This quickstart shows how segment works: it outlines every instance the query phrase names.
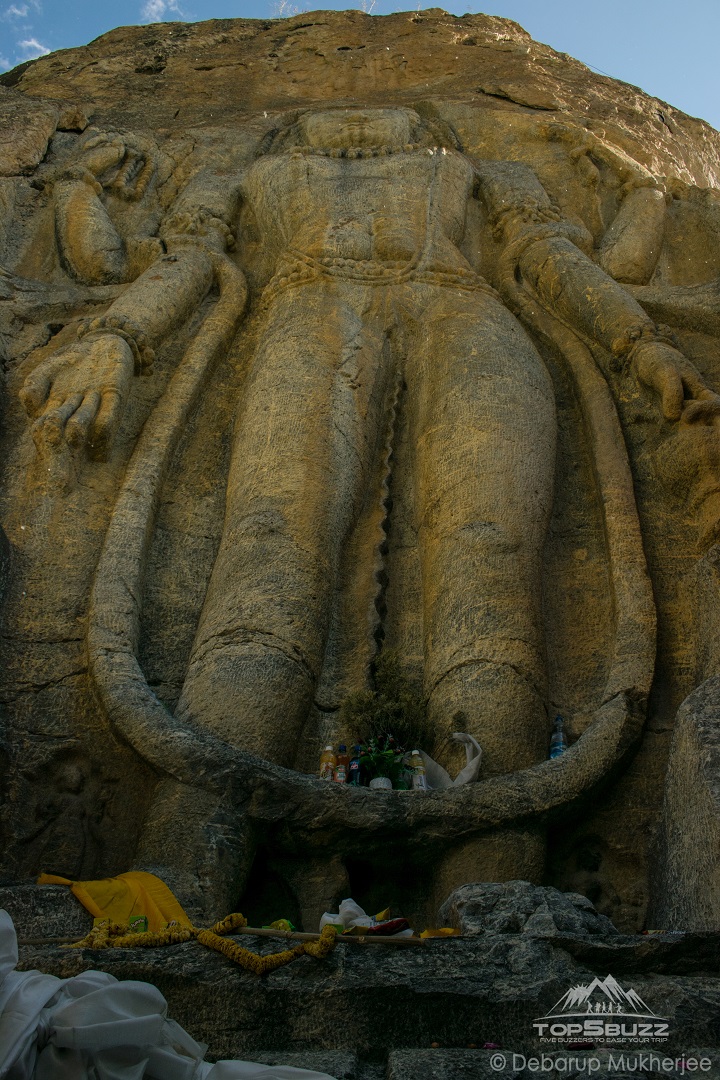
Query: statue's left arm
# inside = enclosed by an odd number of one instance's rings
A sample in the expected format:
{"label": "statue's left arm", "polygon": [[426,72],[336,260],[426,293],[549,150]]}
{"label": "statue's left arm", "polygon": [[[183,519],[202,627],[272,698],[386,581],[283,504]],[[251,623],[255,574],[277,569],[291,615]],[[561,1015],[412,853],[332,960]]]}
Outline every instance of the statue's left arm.
{"label": "statue's left arm", "polygon": [[[19,395],[27,412],[34,419],[33,436],[38,446],[52,451],[66,444],[88,447],[94,455],[103,454],[112,441],[123,414],[133,375],[148,369],[156,349],[173,330],[184,323],[198,307],[217,276],[225,248],[232,245],[232,232],[224,219],[219,217],[212,202],[218,201],[218,180],[201,178],[163,225],[164,252],[122,292],[103,316],[84,320],[78,327],[78,340],[46,358],[27,378]],[[219,196],[225,203],[237,202],[237,193],[226,183],[227,192]]]}
{"label": "statue's left arm", "polygon": [[543,307],[589,341],[598,343],[618,360],[630,366],[641,383],[659,395],[664,416],[670,421],[703,419],[720,413],[720,396],[710,389],[692,363],[675,347],[668,333],[656,325],[630,293],[614,280],[577,245],[584,241],[581,229],[563,222],[531,168],[517,163],[489,163],[480,169],[481,190],[498,235],[506,242],[505,265],[511,265],[516,278],[528,284]]}

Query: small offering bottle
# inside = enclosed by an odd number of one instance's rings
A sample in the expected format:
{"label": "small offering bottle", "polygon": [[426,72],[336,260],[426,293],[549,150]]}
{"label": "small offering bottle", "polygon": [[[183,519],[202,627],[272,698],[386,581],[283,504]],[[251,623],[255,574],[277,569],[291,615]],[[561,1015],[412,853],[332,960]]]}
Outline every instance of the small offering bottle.
{"label": "small offering bottle", "polygon": [[339,744],[334,773],[334,781],[338,783],[347,783],[350,760],[345,744]]}
{"label": "small offering bottle", "polygon": [[549,758],[552,759],[559,757],[567,750],[568,742],[563,727],[564,722],[562,716],[557,715],[554,722],[554,726],[550,741]]}
{"label": "small offering bottle", "polygon": [[320,758],[320,766],[319,773],[320,779],[328,781],[333,781],[337,760],[332,745],[327,745]]}
{"label": "small offering bottle", "polygon": [[353,748],[353,755],[349,762],[348,777],[348,783],[359,787],[361,783],[361,774],[360,764],[361,746],[357,744]]}
{"label": "small offering bottle", "polygon": [[419,750],[413,750],[411,756],[409,765],[412,777],[412,790],[428,792],[425,764],[421,756]]}

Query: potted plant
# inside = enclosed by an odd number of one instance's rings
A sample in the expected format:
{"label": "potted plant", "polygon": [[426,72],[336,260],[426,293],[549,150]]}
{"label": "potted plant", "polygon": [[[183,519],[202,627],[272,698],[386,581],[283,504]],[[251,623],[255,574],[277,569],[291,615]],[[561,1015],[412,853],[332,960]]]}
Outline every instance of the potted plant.
{"label": "potted plant", "polygon": [[407,771],[405,762],[406,752],[402,747],[398,747],[392,735],[379,736],[371,739],[361,756],[361,765],[369,782],[369,788],[376,790],[406,789],[408,785],[406,779]]}

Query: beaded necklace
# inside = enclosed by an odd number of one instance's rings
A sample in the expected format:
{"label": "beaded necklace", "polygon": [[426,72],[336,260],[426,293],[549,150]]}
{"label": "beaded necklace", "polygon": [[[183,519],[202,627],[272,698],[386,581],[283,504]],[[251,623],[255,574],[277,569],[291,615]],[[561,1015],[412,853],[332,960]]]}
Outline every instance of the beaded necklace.
{"label": "beaded necklace", "polygon": [[306,145],[293,148],[291,153],[295,155],[355,159],[379,157],[387,156],[398,153],[409,153],[424,149],[428,153],[432,154],[441,148],[424,147],[418,143],[409,143],[401,145],[385,145],[377,147],[320,148]]}

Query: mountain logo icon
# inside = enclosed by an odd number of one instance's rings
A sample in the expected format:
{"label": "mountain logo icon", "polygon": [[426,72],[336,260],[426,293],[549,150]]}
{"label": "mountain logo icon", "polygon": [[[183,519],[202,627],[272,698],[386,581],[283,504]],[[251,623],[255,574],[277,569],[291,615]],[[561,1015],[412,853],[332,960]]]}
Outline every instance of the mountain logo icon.
{"label": "mountain logo icon", "polygon": [[557,1017],[596,1014],[623,1016],[640,1016],[652,1018],[663,1019],[653,1012],[634,989],[625,990],[611,974],[604,979],[595,978],[588,984],[571,987],[554,1005],[546,1017]]}

